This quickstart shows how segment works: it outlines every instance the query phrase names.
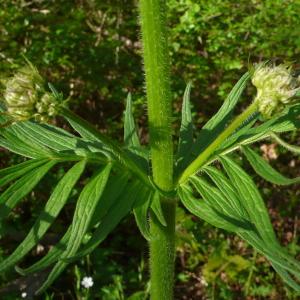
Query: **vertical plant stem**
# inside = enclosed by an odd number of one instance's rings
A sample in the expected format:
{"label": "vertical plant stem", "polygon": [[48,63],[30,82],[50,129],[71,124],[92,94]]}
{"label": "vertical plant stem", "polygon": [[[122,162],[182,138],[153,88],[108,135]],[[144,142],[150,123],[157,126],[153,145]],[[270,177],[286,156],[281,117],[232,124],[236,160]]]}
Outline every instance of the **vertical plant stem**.
{"label": "vertical plant stem", "polygon": [[[165,0],[140,0],[140,17],[142,36],[144,65],[145,69],[148,111],[152,165],[153,179],[156,185],[163,191],[171,191],[173,188],[173,150],[171,121],[172,117],[170,84],[169,73],[169,60],[167,39],[166,18],[166,4]],[[150,242],[150,262],[151,288],[150,292],[152,300],[169,300],[173,299],[173,288],[175,245],[175,215],[176,203],[174,199],[161,198],[161,202],[163,211],[167,222],[167,227],[162,226],[154,216],[151,216],[150,221],[151,233],[153,238]]]}

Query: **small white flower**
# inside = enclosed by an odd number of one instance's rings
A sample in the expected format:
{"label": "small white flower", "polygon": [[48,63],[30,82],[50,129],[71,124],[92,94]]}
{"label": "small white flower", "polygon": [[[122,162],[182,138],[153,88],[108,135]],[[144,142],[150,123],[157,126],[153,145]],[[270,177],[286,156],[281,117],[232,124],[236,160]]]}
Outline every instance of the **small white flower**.
{"label": "small white flower", "polygon": [[22,292],[21,296],[22,298],[26,298],[27,297],[27,293],[26,292]]}
{"label": "small white flower", "polygon": [[93,286],[94,282],[93,283],[93,278],[91,277],[84,277],[81,282],[81,284],[83,287],[88,289],[89,288]]}

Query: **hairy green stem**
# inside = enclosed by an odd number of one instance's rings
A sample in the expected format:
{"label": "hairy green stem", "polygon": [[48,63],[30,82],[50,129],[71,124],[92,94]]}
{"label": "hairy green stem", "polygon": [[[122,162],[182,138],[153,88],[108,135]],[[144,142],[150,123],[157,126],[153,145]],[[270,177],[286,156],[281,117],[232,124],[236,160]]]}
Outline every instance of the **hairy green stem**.
{"label": "hairy green stem", "polygon": [[164,226],[158,221],[154,214],[151,217],[151,225],[150,229],[152,238],[150,244],[150,259],[151,283],[150,292],[152,300],[169,300],[173,299],[173,281],[174,275],[175,245],[175,218],[176,202],[172,199],[162,199],[161,204],[165,219],[168,225]]}
{"label": "hairy green stem", "polygon": [[256,102],[253,102],[248,108],[235,118],[233,122],[199,155],[184,171],[179,179],[179,184],[182,184],[188,180],[188,178],[198,172],[200,168],[201,168],[222,142],[228,138],[238,127],[254,113],[256,112],[258,108]]}
{"label": "hairy green stem", "polygon": [[171,98],[169,72],[169,62],[165,18],[165,0],[140,0],[140,17],[142,30],[143,50],[144,63],[146,79],[146,83],[150,137],[152,160],[153,178],[156,184],[163,190],[168,191],[173,189],[173,151],[171,121],[172,117],[171,104]]}
{"label": "hairy green stem", "polygon": [[[169,71],[169,61],[166,24],[166,4],[165,0],[140,0],[140,17],[142,37],[144,65],[145,69],[148,110],[153,180],[160,190],[168,192],[173,190],[173,148],[171,123],[172,117],[170,84]],[[162,197],[161,201],[165,217],[167,222],[167,226],[161,225],[154,215],[150,217],[150,228],[153,237],[150,243],[150,264],[151,286],[150,294],[152,300],[173,300],[173,292],[175,249],[175,213],[176,203],[175,199],[167,199]]]}

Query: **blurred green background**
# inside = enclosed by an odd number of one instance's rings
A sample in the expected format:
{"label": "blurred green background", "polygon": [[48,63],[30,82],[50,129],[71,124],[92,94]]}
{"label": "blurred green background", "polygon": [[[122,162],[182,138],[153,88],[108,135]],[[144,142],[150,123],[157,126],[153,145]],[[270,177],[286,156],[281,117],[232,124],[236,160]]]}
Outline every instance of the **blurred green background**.
{"label": "blurred green background", "polygon": [[[139,133],[143,142],[147,143],[147,120],[138,22],[137,1],[115,0],[31,0],[1,0],[0,5],[0,78],[5,78],[24,63],[23,54],[38,67],[42,75],[68,98],[71,108],[94,124],[102,131],[122,141],[122,124],[124,101],[128,92],[133,94],[134,114],[140,128]],[[172,82],[174,114],[174,136],[177,136],[182,96],[187,82],[191,81],[193,86],[191,97],[196,125],[199,129],[220,106],[233,85],[252,63],[269,59],[292,62],[300,69],[300,0],[217,0],[213,1],[197,0],[169,0],[170,52],[172,63]],[[247,299],[300,299],[296,294],[285,287],[266,261],[238,238],[223,231],[218,230],[191,216],[179,207],[176,272],[176,299]],[[148,299],[148,251],[146,242],[140,237],[132,218],[127,218],[115,231],[93,254],[70,266],[49,291],[39,299],[76,299],[131,300]],[[299,189],[276,187],[258,180],[280,240],[296,255],[300,252],[298,232],[299,223]],[[28,197],[0,227],[0,260],[13,250],[25,235],[46,200],[59,171],[49,176],[37,190]],[[28,278],[19,278],[15,271],[0,275],[0,299],[21,299],[22,290],[26,286],[28,299],[41,278],[41,274]],[[264,143],[261,147],[262,154],[279,170],[291,177],[299,174],[300,161],[274,144]],[[73,206],[71,201],[52,230],[38,248],[33,251],[23,265],[27,265],[41,257],[57,239],[62,230],[70,223]],[[19,162],[20,158],[0,149],[1,167]],[[80,283],[84,276],[92,276],[95,284],[91,289],[84,289]],[[254,91],[250,86],[243,97],[239,110],[250,101]],[[294,144],[300,143],[296,136],[291,135]],[[62,120],[55,120],[59,125],[64,126]],[[71,200],[76,201],[76,190]]]}

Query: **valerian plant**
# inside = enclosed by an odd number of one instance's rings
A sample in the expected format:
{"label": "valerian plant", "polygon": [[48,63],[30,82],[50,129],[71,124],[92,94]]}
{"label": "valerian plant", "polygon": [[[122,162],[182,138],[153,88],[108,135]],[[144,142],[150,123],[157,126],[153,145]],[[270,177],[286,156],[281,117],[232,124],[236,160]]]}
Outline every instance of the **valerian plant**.
{"label": "valerian plant", "polygon": [[[194,134],[190,106],[190,85],[188,85],[183,100],[181,125],[177,153],[173,152],[171,97],[165,9],[165,0],[140,0],[140,14],[147,93],[150,140],[149,146],[141,145],[132,113],[130,94],[127,98],[124,127],[124,144],[120,145],[98,131],[90,124],[68,109],[62,95],[49,83],[49,89],[35,67],[30,63],[4,82],[0,121],[2,125],[0,132],[0,146],[29,159],[25,162],[0,170],[0,186],[4,191],[0,197],[0,219],[5,218],[23,198],[31,192],[41,180],[55,165],[67,163],[73,164],[55,186],[46,204],[29,233],[13,253],[0,263],[0,272],[15,267],[20,274],[27,275],[52,266],[52,270],[36,294],[44,292],[71,262],[93,251],[119,223],[122,219],[132,211],[142,235],[150,242],[151,300],[168,300],[173,298],[173,288],[175,245],[175,209],[179,202],[194,215],[219,228],[235,233],[267,258],[280,277],[296,291],[300,292],[300,263],[290,255],[279,243],[274,232],[264,201],[252,179],[234,159],[231,153],[240,150],[259,176],[275,184],[286,185],[299,182],[300,178],[290,179],[277,172],[249,146],[265,139],[274,139],[289,150],[299,153],[299,149],[280,138],[279,134],[298,130],[300,126],[299,116],[300,104],[296,101],[299,96],[299,80],[294,76],[291,65],[267,63],[258,64],[243,75],[233,88],[221,108],[205,125],[198,134]],[[83,175],[88,165],[93,167],[94,173],[86,182],[77,200],[72,222],[58,243],[41,259],[26,269],[17,266],[22,259],[43,237],[67,202],[73,189]],[[232,117],[234,109],[250,79],[257,89],[257,93],[250,105],[237,117]],[[63,116],[78,135],[72,134],[60,128],[47,124],[50,118],[57,115]],[[88,233],[91,238],[83,243]]]}

